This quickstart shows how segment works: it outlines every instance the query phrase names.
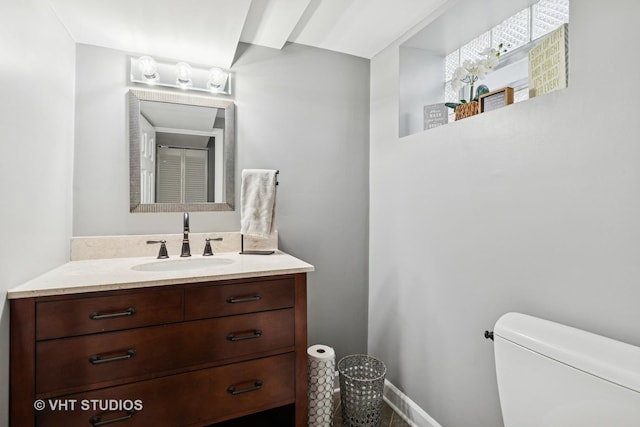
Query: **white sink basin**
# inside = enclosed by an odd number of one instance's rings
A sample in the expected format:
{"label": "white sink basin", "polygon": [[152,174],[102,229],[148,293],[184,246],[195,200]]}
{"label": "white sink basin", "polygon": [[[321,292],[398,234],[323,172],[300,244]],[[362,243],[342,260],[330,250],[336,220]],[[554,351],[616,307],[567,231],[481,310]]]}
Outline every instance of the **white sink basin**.
{"label": "white sink basin", "polygon": [[233,260],[224,258],[210,257],[212,258],[188,258],[158,261],[140,264],[132,267],[133,270],[142,271],[164,272],[173,271],[179,271],[204,269],[226,265],[233,263]]}

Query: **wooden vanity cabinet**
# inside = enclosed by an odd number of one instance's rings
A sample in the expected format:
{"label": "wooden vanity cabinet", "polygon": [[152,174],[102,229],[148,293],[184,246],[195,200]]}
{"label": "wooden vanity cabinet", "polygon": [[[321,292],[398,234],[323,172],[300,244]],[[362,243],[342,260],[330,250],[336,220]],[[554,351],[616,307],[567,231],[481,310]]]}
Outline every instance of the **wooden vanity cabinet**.
{"label": "wooden vanity cabinet", "polygon": [[11,300],[10,423],[13,427],[81,426],[204,426],[286,405],[295,406],[295,426],[307,425],[307,369],[306,272],[287,275],[68,295],[15,299]]}

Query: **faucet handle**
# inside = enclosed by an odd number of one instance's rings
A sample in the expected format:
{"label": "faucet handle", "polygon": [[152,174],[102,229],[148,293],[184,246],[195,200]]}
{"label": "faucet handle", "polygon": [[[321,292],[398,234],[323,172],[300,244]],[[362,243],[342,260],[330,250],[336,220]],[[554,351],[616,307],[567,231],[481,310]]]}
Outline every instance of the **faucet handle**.
{"label": "faucet handle", "polygon": [[157,259],[164,259],[169,258],[169,257],[166,246],[166,240],[149,240],[145,243],[150,244],[160,244],[159,255],[158,253]]}
{"label": "faucet handle", "polygon": [[212,256],[213,254],[212,248],[210,242],[211,241],[221,241],[223,240],[222,236],[217,238],[206,238],[205,241],[206,242],[204,250],[203,256]]}

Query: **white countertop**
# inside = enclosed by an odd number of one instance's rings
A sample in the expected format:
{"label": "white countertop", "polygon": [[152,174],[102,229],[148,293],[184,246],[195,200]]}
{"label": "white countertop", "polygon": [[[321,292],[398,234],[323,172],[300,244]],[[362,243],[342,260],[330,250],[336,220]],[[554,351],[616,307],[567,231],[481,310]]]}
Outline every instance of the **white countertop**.
{"label": "white countertop", "polygon": [[[241,255],[237,253],[217,253],[212,257],[205,257],[198,255],[187,258],[174,257],[164,260],[159,260],[154,257],[138,257],[72,261],[50,271],[8,291],[7,298],[12,299],[126,289],[200,282],[300,273],[314,271],[313,266],[281,251],[271,255]],[[201,266],[187,270],[155,271],[139,271],[132,268],[144,264],[181,262],[185,260],[193,260],[197,263],[212,259],[225,259],[229,262],[210,266]]]}

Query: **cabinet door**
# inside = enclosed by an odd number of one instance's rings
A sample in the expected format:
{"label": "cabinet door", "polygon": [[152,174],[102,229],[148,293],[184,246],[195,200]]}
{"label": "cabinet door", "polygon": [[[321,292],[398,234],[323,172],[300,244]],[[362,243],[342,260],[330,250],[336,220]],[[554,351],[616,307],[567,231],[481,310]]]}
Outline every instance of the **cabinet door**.
{"label": "cabinet door", "polygon": [[247,313],[291,307],[294,307],[294,282],[292,278],[284,278],[286,279],[268,280],[237,284],[196,286],[185,290],[185,316],[187,320]]}
{"label": "cabinet door", "polygon": [[[204,426],[220,421],[293,403],[295,398],[292,385],[294,381],[294,353],[282,355],[208,369],[84,393],[69,395],[62,399],[44,400],[45,408],[36,414],[36,424],[40,427],[81,427],[106,425],[147,427],[152,426]],[[66,404],[63,410],[52,405]]]}
{"label": "cabinet door", "polygon": [[150,378],[160,375],[164,372],[196,368],[202,365],[221,364],[231,359],[235,361],[267,353],[292,351],[294,344],[294,314],[292,309],[272,311],[153,327],[38,342],[36,346],[36,393],[63,394],[83,388],[97,388],[105,382],[121,383]]}
{"label": "cabinet door", "polygon": [[183,316],[183,291],[177,289],[140,292],[119,295],[103,296],[96,294],[86,297],[52,301],[44,301],[36,303],[36,339],[40,340],[65,337],[168,323],[181,321]]}

